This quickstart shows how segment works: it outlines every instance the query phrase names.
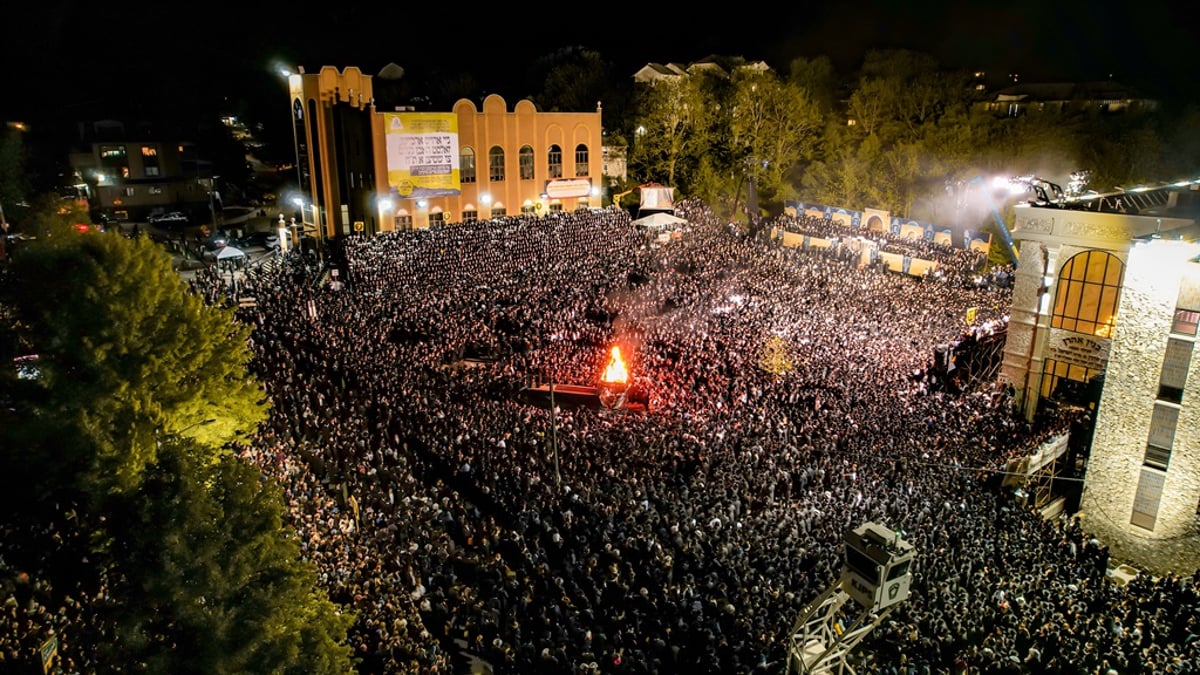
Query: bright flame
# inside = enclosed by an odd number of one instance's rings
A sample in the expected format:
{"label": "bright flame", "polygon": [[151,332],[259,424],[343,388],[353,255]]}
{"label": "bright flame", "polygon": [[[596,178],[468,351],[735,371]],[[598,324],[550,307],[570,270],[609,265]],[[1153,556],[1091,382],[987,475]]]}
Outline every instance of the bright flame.
{"label": "bright flame", "polygon": [[619,346],[614,345],[611,349],[611,357],[609,362],[603,373],[602,382],[609,383],[623,384],[627,382],[628,376],[628,371],[625,363],[622,357]]}

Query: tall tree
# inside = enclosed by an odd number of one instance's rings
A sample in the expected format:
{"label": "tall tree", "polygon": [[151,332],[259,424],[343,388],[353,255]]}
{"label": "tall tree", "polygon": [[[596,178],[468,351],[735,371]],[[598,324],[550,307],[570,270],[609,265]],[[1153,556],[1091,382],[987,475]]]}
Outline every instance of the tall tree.
{"label": "tall tree", "polygon": [[254,430],[267,411],[263,389],[249,371],[249,327],[236,321],[231,311],[208,306],[187,291],[164,251],[152,242],[76,228],[79,205],[47,199],[37,241],[15,252],[0,286],[0,363],[17,354],[36,355],[23,370],[0,369],[0,464],[6,468],[0,524],[41,522],[46,530],[65,512],[82,546],[50,548],[51,558],[26,556],[19,562],[58,589],[104,600],[91,603],[90,631],[71,636],[59,649],[84,654],[103,671],[170,673],[345,673],[351,670],[351,653],[344,643],[352,617],[341,613],[316,586],[315,567],[301,559],[294,534],[283,527],[283,502],[279,488],[227,449],[237,435]]}
{"label": "tall tree", "polygon": [[789,64],[789,81],[804,90],[822,114],[830,114],[835,110],[839,91],[841,84],[829,56],[820,56],[810,59],[804,57],[795,59]]}
{"label": "tall tree", "polygon": [[683,167],[694,167],[712,143],[712,129],[715,118],[713,101],[702,77],[680,77],[664,80],[647,86],[639,92],[640,98],[639,113],[635,130],[635,141],[629,161],[646,181],[657,181],[676,188]]}
{"label": "tall tree", "polygon": [[284,500],[277,484],[264,478],[259,469],[234,456],[225,456],[213,464],[207,451],[186,439],[169,436],[136,495],[121,496],[110,514],[110,530],[119,533],[121,546],[112,546],[113,566],[122,573],[114,577],[111,591],[117,605],[103,617],[113,623],[115,640],[95,647],[107,664],[143,664],[126,672],[179,673],[281,673],[342,675],[351,671],[351,649],[344,643],[354,615],[343,612],[318,590],[314,564],[301,560],[295,533],[283,525]]}
{"label": "tall tree", "polygon": [[742,69],[734,72],[733,81],[732,105],[726,107],[730,110],[729,135],[730,143],[748,163],[748,170],[753,172],[757,187],[764,200],[770,201],[780,195],[793,196],[785,181],[801,161],[812,158],[823,122],[819,108],[803,88],[781,80],[772,73]]}
{"label": "tall tree", "polygon": [[127,239],[114,234],[80,233],[67,223],[74,219],[68,214],[63,222],[51,223],[38,239],[16,251],[2,298],[12,315],[7,327],[37,359],[38,378],[5,381],[22,391],[14,399],[22,409],[20,417],[0,430],[0,439],[52,448],[59,461],[49,466],[6,441],[0,455],[11,469],[28,471],[26,487],[56,490],[55,478],[96,496],[135,488],[145,466],[154,462],[158,437],[181,432],[207,445],[215,458],[222,444],[238,434],[252,432],[266,414],[263,386],[247,371],[249,326],[236,322],[231,310],[208,306],[186,289],[163,249],[147,239]]}

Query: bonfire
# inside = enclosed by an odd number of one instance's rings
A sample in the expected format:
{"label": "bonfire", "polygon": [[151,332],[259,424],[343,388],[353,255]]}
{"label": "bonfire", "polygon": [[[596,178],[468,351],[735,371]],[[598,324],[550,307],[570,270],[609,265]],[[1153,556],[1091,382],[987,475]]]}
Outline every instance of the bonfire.
{"label": "bonfire", "polygon": [[629,375],[627,366],[622,356],[619,346],[613,345],[610,351],[610,359],[602,374],[598,390],[601,404],[605,407],[611,409],[621,408],[624,404]]}

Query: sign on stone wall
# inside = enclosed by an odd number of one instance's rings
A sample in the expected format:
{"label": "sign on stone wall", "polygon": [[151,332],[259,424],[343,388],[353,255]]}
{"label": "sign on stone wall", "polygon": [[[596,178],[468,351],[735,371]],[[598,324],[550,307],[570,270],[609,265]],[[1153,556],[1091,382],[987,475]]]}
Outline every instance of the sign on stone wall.
{"label": "sign on stone wall", "polygon": [[1105,370],[1109,356],[1111,345],[1110,339],[1051,327],[1046,352],[1046,358],[1096,371]]}

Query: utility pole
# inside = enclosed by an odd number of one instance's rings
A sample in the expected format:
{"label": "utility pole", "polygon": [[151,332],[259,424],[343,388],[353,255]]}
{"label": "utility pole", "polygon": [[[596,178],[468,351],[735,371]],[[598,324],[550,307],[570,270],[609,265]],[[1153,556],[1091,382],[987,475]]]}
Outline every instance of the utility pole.
{"label": "utility pole", "polygon": [[559,459],[557,437],[556,406],[554,396],[554,389],[553,376],[549,380],[550,417],[551,425],[551,443],[554,465],[556,488],[561,492],[561,477],[559,463]]}

